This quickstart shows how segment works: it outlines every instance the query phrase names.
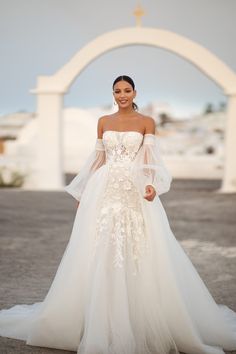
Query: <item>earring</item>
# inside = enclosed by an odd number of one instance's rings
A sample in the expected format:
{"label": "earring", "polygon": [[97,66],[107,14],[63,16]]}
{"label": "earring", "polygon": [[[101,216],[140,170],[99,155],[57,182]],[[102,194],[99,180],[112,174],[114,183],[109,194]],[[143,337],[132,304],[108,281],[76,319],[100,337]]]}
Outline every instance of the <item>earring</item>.
{"label": "earring", "polygon": [[117,105],[117,103],[118,102],[114,101],[114,105]]}

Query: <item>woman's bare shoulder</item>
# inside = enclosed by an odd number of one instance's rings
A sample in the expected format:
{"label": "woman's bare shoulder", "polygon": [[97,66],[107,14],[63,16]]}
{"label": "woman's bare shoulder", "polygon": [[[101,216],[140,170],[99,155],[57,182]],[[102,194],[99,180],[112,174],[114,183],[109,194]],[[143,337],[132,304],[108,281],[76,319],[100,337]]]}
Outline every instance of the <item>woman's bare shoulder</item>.
{"label": "woman's bare shoulder", "polygon": [[102,122],[102,124],[106,122],[106,121],[114,116],[114,114],[108,114],[110,115],[105,115],[100,117],[98,120],[98,124],[101,124]]}
{"label": "woman's bare shoulder", "polygon": [[141,114],[140,113],[140,118],[142,119],[145,131],[145,133],[155,134],[156,124],[154,119],[150,116],[145,115]]}
{"label": "woman's bare shoulder", "polygon": [[108,115],[101,116],[98,120],[97,127],[98,138],[101,138],[103,134],[104,127],[106,123],[108,120],[109,119],[114,115],[112,114]]}

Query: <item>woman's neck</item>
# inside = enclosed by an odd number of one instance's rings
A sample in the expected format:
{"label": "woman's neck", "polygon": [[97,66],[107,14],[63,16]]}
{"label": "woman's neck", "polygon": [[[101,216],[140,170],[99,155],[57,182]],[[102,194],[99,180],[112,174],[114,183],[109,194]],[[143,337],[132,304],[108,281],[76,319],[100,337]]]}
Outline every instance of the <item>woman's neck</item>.
{"label": "woman's neck", "polygon": [[135,112],[133,108],[134,107],[128,107],[126,108],[119,108],[117,112],[117,114],[122,115],[129,115]]}

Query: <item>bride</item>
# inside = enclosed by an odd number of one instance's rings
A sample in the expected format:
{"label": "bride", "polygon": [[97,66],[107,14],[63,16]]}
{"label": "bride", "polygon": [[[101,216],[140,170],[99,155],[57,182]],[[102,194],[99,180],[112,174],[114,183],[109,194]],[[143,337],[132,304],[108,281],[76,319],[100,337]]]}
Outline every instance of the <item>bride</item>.
{"label": "bride", "polygon": [[163,354],[183,352],[189,354],[222,354],[226,350],[236,350],[236,313],[227,306],[216,303],[191,262],[171,231],[166,214],[158,197],[170,189],[171,178],[161,158],[153,119],[139,114],[134,100],[136,92],[133,80],[126,75],[117,77],[113,85],[113,94],[119,110],[114,114],[100,118],[98,122],[98,135],[94,150],[85,162],[80,172],[65,189],[79,202],[71,236],[60,263],[54,279],[44,300],[33,304],[21,304],[0,311],[0,335],[25,341],[28,345],[71,350],[80,354]]}

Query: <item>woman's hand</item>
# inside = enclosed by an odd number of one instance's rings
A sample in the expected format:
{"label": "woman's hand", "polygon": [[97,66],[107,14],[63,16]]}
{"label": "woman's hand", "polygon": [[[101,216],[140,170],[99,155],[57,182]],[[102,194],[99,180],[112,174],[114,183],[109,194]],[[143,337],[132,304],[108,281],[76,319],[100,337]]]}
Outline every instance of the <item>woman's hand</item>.
{"label": "woman's hand", "polygon": [[144,198],[145,199],[149,201],[153,201],[154,197],[155,199],[156,193],[156,192],[153,186],[149,185],[148,184],[145,188],[146,195],[145,193]]}

